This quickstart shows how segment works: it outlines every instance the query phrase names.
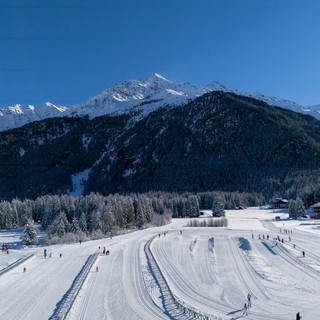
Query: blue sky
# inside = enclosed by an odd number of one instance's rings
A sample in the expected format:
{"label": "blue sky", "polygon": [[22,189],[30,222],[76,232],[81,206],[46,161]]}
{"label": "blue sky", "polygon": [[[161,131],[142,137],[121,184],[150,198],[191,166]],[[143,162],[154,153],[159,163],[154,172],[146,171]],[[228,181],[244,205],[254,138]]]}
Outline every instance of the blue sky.
{"label": "blue sky", "polygon": [[250,92],[257,92],[291,100],[307,105],[320,103],[320,1],[314,0],[118,0],[0,0],[0,107],[15,103],[41,104],[46,101],[62,105],[79,104],[114,84],[133,79],[144,79],[156,72],[175,82],[189,82],[196,85],[204,85],[216,80],[231,87]]}

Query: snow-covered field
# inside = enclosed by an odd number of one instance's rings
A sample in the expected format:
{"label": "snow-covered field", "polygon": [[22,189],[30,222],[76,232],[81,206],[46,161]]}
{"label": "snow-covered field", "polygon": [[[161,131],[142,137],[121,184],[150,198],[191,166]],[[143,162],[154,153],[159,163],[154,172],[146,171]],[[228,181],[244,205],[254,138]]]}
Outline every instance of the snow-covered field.
{"label": "snow-covered field", "polygon": [[[145,251],[145,246],[149,239],[156,235],[150,246],[151,251],[174,297],[183,305],[208,316],[209,319],[238,319],[243,318],[259,320],[269,319],[276,320],[295,319],[297,311],[301,313],[303,319],[315,320],[320,318],[320,245],[320,226],[316,222],[287,220],[287,214],[282,211],[273,211],[269,209],[250,208],[242,210],[231,210],[226,212],[229,223],[228,228],[193,228],[185,226],[190,219],[179,219],[164,227],[152,228],[128,234],[106,239],[74,244],[31,248],[20,248],[18,232],[4,231],[0,232],[0,243],[9,243],[9,254],[0,253],[0,270],[4,268],[16,260],[31,253],[35,255],[23,263],[0,276],[0,294],[1,298],[0,319],[10,320],[23,319],[55,319],[54,313],[90,255],[98,251],[100,246],[101,252],[91,269],[72,307],[67,319],[97,319],[193,319],[193,315],[184,313],[182,309],[176,309],[168,297],[164,282],[159,279],[159,272],[150,266]],[[247,316],[243,316],[243,307],[246,302],[248,292],[251,296],[252,305]],[[52,257],[44,258],[43,251],[45,247]],[[103,246],[110,251],[109,255],[102,255]],[[280,216],[282,220],[274,220],[274,216]]]}

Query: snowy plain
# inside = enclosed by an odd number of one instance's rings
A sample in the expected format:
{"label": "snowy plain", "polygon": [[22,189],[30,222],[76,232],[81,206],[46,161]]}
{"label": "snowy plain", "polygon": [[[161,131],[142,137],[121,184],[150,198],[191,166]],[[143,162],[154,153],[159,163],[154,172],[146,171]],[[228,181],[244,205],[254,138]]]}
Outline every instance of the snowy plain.
{"label": "snowy plain", "polygon": [[[39,246],[32,248],[21,248],[19,244],[19,231],[0,231],[0,243],[9,243],[9,254],[0,253],[0,270],[29,253],[34,253],[34,256],[0,276],[0,294],[1,298],[0,319],[10,320],[23,319],[53,319],[54,312],[91,253],[101,252],[91,269],[69,313],[67,320],[84,319],[96,320],[101,319],[193,319],[193,316],[166,308],[162,284],[154,279],[155,274],[149,267],[145,252],[145,245],[152,237],[156,236],[152,242],[150,248],[172,292],[183,304],[210,316],[209,319],[226,319],[285,320],[294,319],[298,311],[304,319],[315,320],[320,318],[320,248],[318,244],[320,239],[320,222],[314,221],[288,220],[286,211],[263,208],[249,208],[242,210],[229,210],[225,212],[230,224],[226,228],[186,227],[190,219],[175,219],[167,226],[152,228],[110,238],[67,245]],[[243,307],[249,292],[251,296],[252,305],[247,316],[243,316]],[[103,246],[110,251],[109,255],[102,255]],[[43,254],[44,249],[53,256],[45,258]],[[275,216],[280,216],[281,220],[274,220]]]}

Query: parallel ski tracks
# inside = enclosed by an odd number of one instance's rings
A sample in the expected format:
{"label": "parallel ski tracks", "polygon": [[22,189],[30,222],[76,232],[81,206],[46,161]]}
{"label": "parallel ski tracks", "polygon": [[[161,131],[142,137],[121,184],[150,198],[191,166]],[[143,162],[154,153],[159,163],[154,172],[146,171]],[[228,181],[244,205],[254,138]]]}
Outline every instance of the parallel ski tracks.
{"label": "parallel ski tracks", "polygon": [[[83,292],[85,292],[85,296],[84,297],[83,302],[81,305],[80,313],[79,315],[79,319],[86,319],[86,311],[87,311],[90,300],[97,277],[95,276],[94,275],[94,280],[90,280],[88,277],[86,280],[87,286],[83,287]],[[91,277],[89,278],[92,278],[92,274]]]}
{"label": "parallel ski tracks", "polygon": [[135,245],[133,257],[134,257],[134,267],[135,265],[133,274],[135,287],[135,291],[138,293],[138,297],[137,297],[140,301],[142,305],[144,305],[147,310],[154,316],[159,319],[163,318],[163,311],[158,308],[153,302],[147,292],[145,287],[144,286],[144,281],[141,274],[142,266],[140,260],[141,259],[140,254],[140,247],[141,243],[137,244],[139,245]]}
{"label": "parallel ski tracks", "polygon": [[[308,265],[308,264],[302,262],[301,259],[299,259],[290,254],[285,248],[283,248],[281,244],[277,246],[279,251],[281,252],[280,256],[285,260],[296,268],[311,276],[314,280],[319,282],[319,280],[314,276],[319,276],[320,272],[320,271],[316,270]],[[319,261],[319,258],[315,258]],[[294,260],[294,264],[292,263]]]}
{"label": "parallel ski tracks", "polygon": [[[166,260],[166,266],[170,266],[170,270],[165,270],[171,274],[170,278],[174,283],[175,287],[177,288],[179,292],[183,292],[185,296],[187,296],[190,301],[194,300],[205,306],[212,309],[213,303],[215,304],[214,309],[225,315],[226,310],[233,310],[232,306],[228,305],[229,304],[224,303],[217,299],[208,298],[207,296],[202,294],[193,287],[189,283],[178,271],[175,266],[171,259],[167,254],[160,242],[159,248],[159,252]],[[184,283],[188,290],[186,290],[182,287],[181,287],[180,283]],[[179,294],[174,293],[176,297],[179,297]],[[194,295],[189,294],[188,292],[194,293]],[[157,259],[156,255],[154,259]],[[183,301],[183,298],[180,299]],[[174,280],[177,279],[177,281]]]}
{"label": "parallel ski tracks", "polygon": [[[253,274],[255,274],[255,270],[253,267],[243,255],[240,251],[237,255],[241,259],[242,263],[246,266],[246,270],[248,270],[247,275],[251,280],[251,285],[254,284],[254,285],[258,290],[262,297],[263,297],[267,300],[270,300],[270,294],[268,293],[267,292],[266,288],[262,285],[257,277],[254,277]],[[258,298],[254,293],[254,291],[251,286],[248,285],[248,281],[244,278],[243,274],[239,266],[239,262],[236,258],[235,250],[234,246],[238,246],[237,245],[235,241],[237,240],[233,239],[233,246],[230,242],[230,238],[226,236],[226,238],[231,248],[232,254],[234,261],[235,264],[239,272],[240,273],[238,273],[241,278],[244,285],[253,296],[253,297]]]}

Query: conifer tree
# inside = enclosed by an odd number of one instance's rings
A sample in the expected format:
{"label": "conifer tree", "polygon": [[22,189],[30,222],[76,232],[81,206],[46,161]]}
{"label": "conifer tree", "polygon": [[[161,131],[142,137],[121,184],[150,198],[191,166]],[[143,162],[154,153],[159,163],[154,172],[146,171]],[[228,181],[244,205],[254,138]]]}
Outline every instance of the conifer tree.
{"label": "conifer tree", "polygon": [[212,215],[215,216],[225,216],[224,205],[225,207],[225,202],[222,196],[217,194],[213,200]]}
{"label": "conifer tree", "polygon": [[32,221],[30,219],[25,226],[25,228],[23,234],[21,238],[23,244],[28,245],[35,245],[37,242],[37,233]]}

